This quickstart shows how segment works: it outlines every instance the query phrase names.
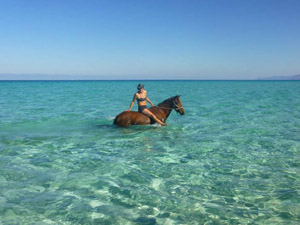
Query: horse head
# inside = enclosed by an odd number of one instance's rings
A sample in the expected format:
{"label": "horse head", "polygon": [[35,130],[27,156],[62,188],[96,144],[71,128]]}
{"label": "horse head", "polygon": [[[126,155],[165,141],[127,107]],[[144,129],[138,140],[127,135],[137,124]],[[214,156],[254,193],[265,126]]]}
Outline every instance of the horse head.
{"label": "horse head", "polygon": [[173,109],[178,113],[181,115],[184,115],[185,113],[185,111],[182,105],[180,98],[181,95],[178,95],[174,97],[173,100]]}

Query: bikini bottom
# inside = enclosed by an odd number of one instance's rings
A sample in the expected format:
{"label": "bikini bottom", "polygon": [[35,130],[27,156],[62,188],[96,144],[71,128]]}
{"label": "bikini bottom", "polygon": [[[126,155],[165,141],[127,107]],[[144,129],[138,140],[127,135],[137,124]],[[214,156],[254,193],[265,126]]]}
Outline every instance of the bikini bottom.
{"label": "bikini bottom", "polygon": [[146,105],[141,105],[143,106],[138,106],[138,110],[141,114],[143,110],[148,108],[147,107]]}

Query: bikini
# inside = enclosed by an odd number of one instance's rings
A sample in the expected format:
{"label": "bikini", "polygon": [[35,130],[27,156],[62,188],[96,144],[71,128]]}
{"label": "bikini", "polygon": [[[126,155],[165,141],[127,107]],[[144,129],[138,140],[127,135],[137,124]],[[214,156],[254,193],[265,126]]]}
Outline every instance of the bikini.
{"label": "bikini", "polygon": [[[147,106],[145,105],[140,105],[142,106],[138,106],[138,111],[141,113],[143,110],[147,108]],[[139,102],[144,101],[146,101],[146,98],[137,98],[138,103]]]}

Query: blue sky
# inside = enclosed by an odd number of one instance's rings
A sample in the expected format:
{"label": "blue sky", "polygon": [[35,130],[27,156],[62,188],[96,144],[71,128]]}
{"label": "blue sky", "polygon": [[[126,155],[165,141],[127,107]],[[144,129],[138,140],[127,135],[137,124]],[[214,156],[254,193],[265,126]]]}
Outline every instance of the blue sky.
{"label": "blue sky", "polygon": [[[42,79],[51,76],[55,78],[71,78],[136,79],[247,79],[268,76],[300,74],[300,0],[235,0],[199,0],[195,1],[173,0],[124,0],[120,1],[110,0],[104,1],[98,0],[30,1],[0,0],[0,80],[17,73],[19,78],[29,79],[38,77]],[[34,76],[30,74],[39,74]]]}

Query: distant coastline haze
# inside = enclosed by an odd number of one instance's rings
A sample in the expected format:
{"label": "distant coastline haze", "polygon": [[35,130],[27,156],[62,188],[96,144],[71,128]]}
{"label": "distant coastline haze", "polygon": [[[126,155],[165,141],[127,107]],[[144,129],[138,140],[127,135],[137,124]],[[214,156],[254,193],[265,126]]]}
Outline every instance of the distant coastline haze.
{"label": "distant coastline haze", "polygon": [[188,76],[179,76],[175,77],[169,76],[145,76],[147,77],[141,76],[129,76],[131,75],[124,76],[118,75],[120,76],[101,76],[79,75],[52,74],[0,74],[0,80],[14,81],[23,80],[42,80],[40,81],[55,80],[94,80],[300,80],[300,75],[284,76],[257,77],[251,78],[247,78],[242,76],[235,78],[225,77],[195,76],[194,77]]}

